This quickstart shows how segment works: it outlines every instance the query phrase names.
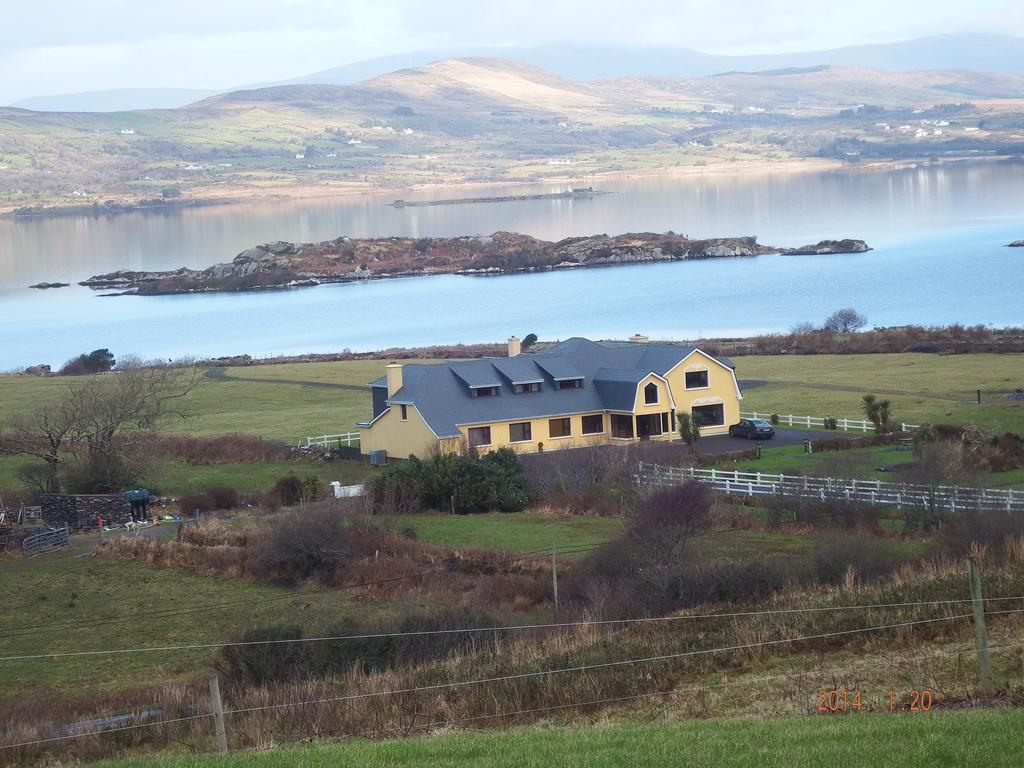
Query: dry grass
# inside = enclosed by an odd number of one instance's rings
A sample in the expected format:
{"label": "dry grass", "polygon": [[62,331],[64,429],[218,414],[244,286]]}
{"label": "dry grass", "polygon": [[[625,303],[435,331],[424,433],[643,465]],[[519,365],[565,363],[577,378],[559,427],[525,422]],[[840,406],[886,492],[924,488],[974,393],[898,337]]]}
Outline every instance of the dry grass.
{"label": "dry grass", "polygon": [[[224,681],[225,706],[230,710],[258,710],[228,716],[231,746],[265,748],[292,740],[364,734],[392,736],[417,732],[432,725],[501,712],[527,710],[694,687],[704,690],[671,697],[656,710],[677,718],[812,712],[815,691],[823,687],[864,688],[878,707],[884,690],[930,686],[945,703],[971,699],[974,676],[969,650],[973,631],[969,621],[951,618],[968,612],[962,604],[917,606],[899,609],[799,612],[610,627],[583,626],[559,631],[504,633],[470,651],[420,665],[364,674],[352,671],[321,679],[297,680],[252,689]],[[761,611],[800,607],[958,599],[967,595],[963,563],[939,559],[904,568],[892,579],[857,585],[855,599],[846,584],[834,587],[806,586],[779,592],[756,604],[728,607]],[[102,700],[87,709],[58,702],[28,702],[11,713],[8,723],[61,722],[85,716],[158,707],[166,717],[189,716],[196,701],[204,713],[206,697],[202,684],[174,684],[127,696]],[[84,758],[179,745],[210,749],[210,721],[202,719],[179,724],[52,745],[49,755]],[[530,672],[687,653],[695,655],[575,672],[504,680],[473,685],[433,688],[451,682],[498,678]],[[1024,574],[1017,563],[985,571],[988,596],[1020,595],[1024,590]],[[1008,692],[1021,685],[1021,652],[998,656],[999,683]],[[992,617],[993,645],[1016,641],[1022,626],[1019,617]],[[46,736],[48,727],[8,726],[2,740],[7,743]],[[842,632],[829,637],[708,653],[709,649]],[[45,759],[43,750],[7,752],[3,759],[24,764]],[[928,619],[952,619],[903,628],[861,633],[865,627]],[[597,705],[572,711],[575,717],[609,710]],[[509,719],[481,719],[480,727],[504,727]],[[622,704],[629,711],[650,711],[654,704]],[[555,716],[538,713],[517,718],[521,721]],[[929,659],[920,658],[939,652],[952,655]],[[280,708],[283,703],[320,702]],[[426,687],[399,695],[380,694]]]}

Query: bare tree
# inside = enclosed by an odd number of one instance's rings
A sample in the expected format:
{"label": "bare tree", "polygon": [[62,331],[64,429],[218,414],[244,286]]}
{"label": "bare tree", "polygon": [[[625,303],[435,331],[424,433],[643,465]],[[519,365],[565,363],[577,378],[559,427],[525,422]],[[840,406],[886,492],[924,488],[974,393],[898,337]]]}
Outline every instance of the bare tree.
{"label": "bare tree", "polygon": [[128,461],[138,443],[168,421],[186,416],[183,399],[197,386],[201,374],[198,368],[188,365],[166,366],[147,365],[136,359],[123,359],[116,373],[94,376],[71,385],[59,399],[42,407],[28,417],[15,420],[0,435],[0,454],[18,454],[36,457],[45,463],[46,470],[41,480],[41,490],[56,492],[71,474],[82,490],[114,490],[132,474]]}
{"label": "bare tree", "polygon": [[844,308],[836,311],[825,320],[823,327],[826,330],[836,333],[852,333],[857,331],[864,327],[867,323],[867,317],[853,308]]}
{"label": "bare tree", "polygon": [[38,482],[38,491],[53,493],[59,490],[61,473],[70,447],[80,439],[82,425],[81,415],[67,398],[43,406],[31,414],[14,418],[0,434],[0,455],[23,455],[36,458],[45,463],[41,472],[31,474],[33,480]]}

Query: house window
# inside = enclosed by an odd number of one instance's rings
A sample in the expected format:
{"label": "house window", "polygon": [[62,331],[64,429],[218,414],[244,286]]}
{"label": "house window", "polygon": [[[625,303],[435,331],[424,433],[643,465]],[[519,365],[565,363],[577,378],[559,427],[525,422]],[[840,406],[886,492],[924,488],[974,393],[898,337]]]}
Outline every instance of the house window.
{"label": "house window", "polygon": [[559,389],[578,389],[583,387],[583,380],[579,378],[568,379],[555,382],[556,388]]}
{"label": "house window", "polygon": [[645,404],[657,404],[659,401],[659,395],[657,383],[651,382],[644,387],[644,398]]}
{"label": "house window", "polygon": [[697,425],[702,428],[706,427],[723,426],[725,422],[724,405],[719,404],[715,405],[696,406],[692,408],[692,414]]}
{"label": "house window", "polygon": [[532,426],[530,422],[523,422],[521,423],[513,423],[509,425],[509,438],[510,442],[524,442],[532,440]]}
{"label": "house window", "polygon": [[604,418],[602,414],[596,414],[594,415],[586,415],[582,417],[582,430],[583,434],[599,434],[604,432]]}
{"label": "house window", "polygon": [[628,415],[611,414],[611,429],[612,437],[619,438],[631,438],[634,436],[633,417]]}
{"label": "house window", "polygon": [[408,414],[407,405],[401,403],[400,408],[400,417],[402,421],[406,421],[408,418]]}
{"label": "house window", "polygon": [[661,414],[662,430],[662,434],[668,433],[672,431],[670,422],[672,421],[670,412],[665,412]]}
{"label": "house window", "polygon": [[498,395],[498,387],[494,386],[490,387],[479,387],[471,389],[471,393],[473,398],[492,397]]}
{"label": "house window", "polygon": [[514,390],[516,394],[539,392],[540,390],[540,382],[529,382],[531,383],[514,384]]}
{"label": "house window", "polygon": [[491,444],[491,428],[488,426],[484,427],[477,427],[469,428],[468,433],[469,443],[471,447],[476,447],[487,446]]}
{"label": "house window", "polygon": [[708,371],[691,371],[685,373],[685,389],[701,389],[709,387],[709,382]]}
{"label": "house window", "polygon": [[552,438],[559,438],[571,436],[571,418],[559,418],[549,420],[549,436]]}

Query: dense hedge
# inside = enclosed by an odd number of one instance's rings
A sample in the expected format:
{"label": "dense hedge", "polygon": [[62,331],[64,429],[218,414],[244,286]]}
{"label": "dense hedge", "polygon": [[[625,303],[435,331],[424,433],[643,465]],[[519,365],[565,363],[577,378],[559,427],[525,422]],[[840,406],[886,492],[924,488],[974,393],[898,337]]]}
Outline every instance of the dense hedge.
{"label": "dense hedge", "polygon": [[525,508],[529,500],[525,475],[515,453],[509,449],[500,449],[480,457],[451,454],[441,454],[425,460],[414,457],[402,462],[389,465],[371,484],[371,496],[377,512],[423,511],[428,508],[464,514],[494,511],[514,512]]}

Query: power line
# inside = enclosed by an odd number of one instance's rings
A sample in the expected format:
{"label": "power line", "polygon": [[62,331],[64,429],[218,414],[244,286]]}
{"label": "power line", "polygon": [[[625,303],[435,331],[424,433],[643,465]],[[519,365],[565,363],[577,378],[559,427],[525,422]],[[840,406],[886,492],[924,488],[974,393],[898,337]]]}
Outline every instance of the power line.
{"label": "power line", "polygon": [[904,622],[804,636],[690,651],[640,658],[521,673],[449,683],[439,683],[425,686],[331,697],[307,701],[291,702],[230,710],[225,710],[225,714],[236,714],[326,703],[360,700],[385,696],[409,694],[435,690],[458,688],[484,684],[626,666],[763,647],[843,636],[865,632],[872,632],[967,618],[972,618],[973,614],[959,614],[954,616]]}
{"label": "power line", "polygon": [[[680,616],[648,617],[534,624],[489,626],[345,635],[242,641],[230,641],[190,644],[56,652],[49,653],[0,656],[0,662],[92,656],[210,649],[214,648],[361,640],[497,632],[563,629],[587,626],[617,626],[641,623],[661,623],[728,618],[743,618],[760,616],[857,610],[872,610],[971,603],[971,599],[962,599],[857,605],[808,607],[755,611],[743,611],[719,613],[692,614]],[[1024,600],[1024,596],[987,598],[992,601]],[[994,616],[1002,612],[988,612]]]}
{"label": "power line", "polygon": [[[848,667],[760,676],[754,680],[740,680],[716,684],[629,695],[581,702],[577,702],[462,718],[453,721],[449,720],[423,724],[417,728],[424,729],[452,725],[458,726],[465,722],[509,717],[589,706],[594,706],[653,697],[675,695],[738,686],[748,687],[758,683],[773,680],[848,672],[868,666],[867,663]],[[973,650],[969,648],[961,651],[945,652],[889,661],[889,665],[898,665],[927,659],[962,655]],[[1024,642],[991,647],[990,651],[995,652],[1024,647]],[[368,730],[353,735],[362,736],[382,733],[383,729]],[[871,666],[876,666],[879,662],[871,662]]]}
{"label": "power line", "polygon": [[[373,697],[506,680],[527,676],[535,676],[672,658],[688,655],[707,654],[742,648],[750,648],[774,644],[794,642],[865,631],[872,631],[967,617],[972,615],[965,614],[948,618],[879,626],[822,635],[793,638],[721,648],[708,649],[669,656],[609,663],[584,667],[538,672],[512,676],[429,686],[401,690],[289,703],[231,710],[226,710],[224,714],[239,714],[264,710]],[[460,722],[501,717],[509,717],[527,713],[610,703],[645,697],[683,693],[733,685],[749,685],[749,680],[676,690],[562,705],[466,718]],[[73,734],[2,745],[0,749],[9,749],[112,733],[147,727],[152,727],[213,717],[212,712],[196,715],[125,726],[88,733]],[[968,651],[931,654],[927,656],[901,660],[900,663],[934,657],[960,655]],[[1024,642],[991,647],[992,652],[1024,646]],[[786,673],[778,677],[802,676],[821,673],[816,670],[803,673]],[[379,733],[379,729],[355,735]],[[425,726],[444,725],[447,721]]]}
{"label": "power line", "polygon": [[[152,616],[166,617],[196,613],[228,607],[261,604],[304,597],[328,598],[332,594],[323,590],[307,590],[280,595],[212,604],[189,608],[172,608],[113,615],[45,624],[27,625],[11,628],[10,632],[0,635],[0,639],[23,636],[47,629],[69,629],[106,623],[122,623],[139,617]],[[380,585],[387,583],[408,580],[425,572],[367,582],[341,585],[338,590]]]}

